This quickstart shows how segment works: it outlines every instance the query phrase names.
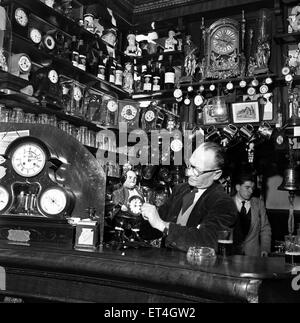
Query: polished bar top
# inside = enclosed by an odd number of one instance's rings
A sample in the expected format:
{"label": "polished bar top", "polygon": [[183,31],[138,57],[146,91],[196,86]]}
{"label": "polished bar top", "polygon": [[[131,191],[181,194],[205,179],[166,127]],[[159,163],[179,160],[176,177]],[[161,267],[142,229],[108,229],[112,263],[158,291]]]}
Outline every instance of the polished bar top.
{"label": "polished bar top", "polygon": [[102,252],[98,252],[54,250],[47,249],[43,250],[30,247],[14,246],[1,246],[0,251],[0,265],[5,271],[7,275],[7,292],[11,295],[27,295],[52,300],[106,302],[167,302],[172,301],[189,302],[216,301],[253,302],[300,301],[298,294],[291,289],[292,273],[292,266],[286,264],[283,257],[260,258],[239,256],[233,256],[226,258],[219,257],[196,262],[188,259],[186,253],[168,249],[147,248],[119,250],[106,249]]}
{"label": "polished bar top", "polygon": [[105,249],[101,252],[75,251],[54,250],[50,249],[44,250],[15,246],[12,247],[0,247],[0,265],[10,264],[11,265],[21,265],[25,268],[34,266],[35,268],[52,267],[65,271],[80,270],[84,271],[95,270],[104,270],[104,264],[108,263],[110,272],[119,270],[113,267],[113,263],[118,263],[122,268],[122,263],[126,268],[129,265],[150,266],[154,269],[156,268],[172,270],[180,270],[202,272],[224,275],[238,278],[261,279],[283,279],[290,276],[293,268],[291,265],[285,263],[284,257],[276,257],[264,258],[240,256],[232,256],[225,258],[218,257],[215,259],[198,261],[198,263],[193,263],[187,259],[187,254],[179,251],[167,249],[148,248],[117,250]]}

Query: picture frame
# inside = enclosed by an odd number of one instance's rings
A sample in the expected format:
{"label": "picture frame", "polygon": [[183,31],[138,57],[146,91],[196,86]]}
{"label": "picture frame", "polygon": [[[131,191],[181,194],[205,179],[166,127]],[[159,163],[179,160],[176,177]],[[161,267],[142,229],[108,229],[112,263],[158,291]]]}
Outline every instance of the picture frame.
{"label": "picture frame", "polygon": [[225,104],[222,106],[223,112],[222,114],[215,113],[215,106],[212,104],[208,104],[204,106],[203,111],[203,124],[205,125],[209,125],[228,124],[230,121],[229,110],[227,105]]}
{"label": "picture frame", "polygon": [[273,94],[274,93],[271,92],[264,94],[259,93],[252,96],[251,97],[247,95],[243,96],[243,100],[244,102],[251,101],[258,101],[260,107],[261,115],[261,121],[272,121],[274,118],[274,113],[273,98]]}
{"label": "picture frame", "polygon": [[260,122],[259,105],[258,101],[248,101],[244,102],[232,103],[231,107],[232,109],[232,117],[233,123],[248,123],[246,124],[252,123],[256,123]]}

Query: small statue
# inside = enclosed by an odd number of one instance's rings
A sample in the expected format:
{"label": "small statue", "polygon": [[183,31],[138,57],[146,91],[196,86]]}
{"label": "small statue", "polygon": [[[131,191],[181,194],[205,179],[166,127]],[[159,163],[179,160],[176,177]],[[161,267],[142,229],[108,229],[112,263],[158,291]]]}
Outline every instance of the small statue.
{"label": "small statue", "polygon": [[197,66],[196,61],[196,57],[195,53],[197,49],[197,48],[193,43],[191,37],[191,35],[187,35],[184,47],[185,60],[184,64],[186,76],[192,76],[195,74],[196,66]]}
{"label": "small statue", "polygon": [[123,76],[123,89],[130,94],[133,93],[133,86],[134,82],[132,64],[131,62],[127,62],[125,65],[125,70]]}
{"label": "small statue", "polygon": [[168,34],[169,37],[166,39],[165,43],[165,47],[164,52],[175,51],[178,44],[178,42],[176,38],[175,39],[176,34],[174,30],[170,30]]}
{"label": "small statue", "polygon": [[268,69],[268,65],[270,57],[270,46],[268,42],[263,42],[258,44],[258,47],[256,55],[256,60],[258,68],[264,68]]}
{"label": "small statue", "polygon": [[139,47],[137,46],[136,35],[132,33],[131,33],[127,36],[128,44],[128,45],[125,51],[125,54],[129,56],[141,56],[141,51]]}

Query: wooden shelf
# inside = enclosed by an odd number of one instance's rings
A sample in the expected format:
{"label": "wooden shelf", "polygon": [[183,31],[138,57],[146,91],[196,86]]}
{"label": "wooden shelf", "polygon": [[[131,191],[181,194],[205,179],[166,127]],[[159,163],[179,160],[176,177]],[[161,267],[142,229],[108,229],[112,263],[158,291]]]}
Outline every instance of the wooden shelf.
{"label": "wooden shelf", "polygon": [[90,122],[86,121],[79,117],[75,116],[67,115],[56,106],[56,110],[52,105],[48,105],[47,107],[43,107],[38,100],[32,97],[28,96],[24,94],[0,94],[0,102],[4,103],[6,107],[13,108],[18,107],[23,109],[23,111],[27,113],[42,114],[55,115],[58,119],[67,121],[74,125],[78,127],[85,126],[91,130],[98,132],[99,131],[106,129],[106,128],[100,126]]}
{"label": "wooden shelf", "polygon": [[77,81],[93,88],[96,90],[101,91],[112,96],[114,91],[121,98],[128,98],[128,93],[121,88],[104,80],[105,81],[101,80],[94,75],[86,72],[78,68],[73,66],[69,60],[55,56],[41,49],[29,40],[15,33],[13,35],[13,44],[12,49],[14,53],[25,52],[36,64],[42,65],[46,61],[52,61],[55,67],[60,73]]}
{"label": "wooden shelf", "polygon": [[288,33],[278,34],[274,36],[275,41],[280,44],[292,44],[296,43],[300,41],[300,32],[295,32],[291,33]]}

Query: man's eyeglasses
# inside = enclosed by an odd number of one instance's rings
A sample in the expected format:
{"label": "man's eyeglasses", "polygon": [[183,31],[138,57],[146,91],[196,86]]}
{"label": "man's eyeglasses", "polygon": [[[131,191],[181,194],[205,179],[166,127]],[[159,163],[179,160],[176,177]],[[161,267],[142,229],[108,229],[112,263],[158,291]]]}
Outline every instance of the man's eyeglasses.
{"label": "man's eyeglasses", "polygon": [[204,174],[209,173],[220,170],[219,168],[217,169],[208,170],[204,171],[200,171],[196,168],[192,166],[189,166],[186,170],[186,176],[193,176],[193,175],[197,177],[198,177]]}

